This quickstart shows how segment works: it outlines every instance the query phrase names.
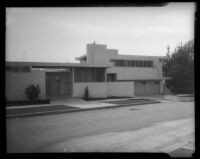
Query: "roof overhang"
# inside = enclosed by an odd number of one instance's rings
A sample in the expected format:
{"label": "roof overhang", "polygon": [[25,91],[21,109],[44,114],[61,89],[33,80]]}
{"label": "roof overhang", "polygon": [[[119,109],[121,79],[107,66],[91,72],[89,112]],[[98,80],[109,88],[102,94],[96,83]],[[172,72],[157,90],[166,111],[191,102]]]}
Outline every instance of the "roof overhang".
{"label": "roof overhang", "polygon": [[105,64],[83,63],[57,63],[41,62],[6,62],[6,65],[15,66],[31,66],[33,68],[67,68],[72,67],[70,68],[77,67],[85,67],[102,68],[107,68],[112,67],[112,64]]}
{"label": "roof overhang", "polygon": [[160,81],[164,79],[165,78],[140,78],[136,79],[132,79],[120,80],[116,80],[119,81]]}

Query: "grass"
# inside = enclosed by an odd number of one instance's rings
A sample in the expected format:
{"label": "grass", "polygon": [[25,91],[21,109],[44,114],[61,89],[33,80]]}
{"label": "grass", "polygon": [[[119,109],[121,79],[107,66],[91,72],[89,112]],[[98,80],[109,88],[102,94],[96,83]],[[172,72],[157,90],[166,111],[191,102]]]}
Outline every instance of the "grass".
{"label": "grass", "polygon": [[82,98],[83,100],[88,101],[102,100],[111,99],[116,99],[127,98],[131,98],[129,97],[119,97],[111,96],[113,97],[103,98],[91,98],[85,99],[87,98]]}
{"label": "grass", "polygon": [[127,99],[127,100],[113,101],[108,101],[105,103],[116,104],[132,104],[133,102],[133,104],[137,103],[150,102],[154,100],[146,99]]}
{"label": "grass", "polygon": [[46,106],[36,107],[32,107],[28,108],[28,107],[23,108],[9,109],[6,110],[6,114],[9,115],[19,114],[32,113],[41,112],[52,111],[63,110],[67,110],[78,109],[78,108],[70,106],[60,105],[55,105],[53,106]]}
{"label": "grass", "polygon": [[6,106],[17,106],[30,105],[45,104],[49,104],[50,103],[50,99],[39,99],[41,100],[36,100],[30,101],[32,100],[26,100],[12,101],[8,101],[6,102]]}

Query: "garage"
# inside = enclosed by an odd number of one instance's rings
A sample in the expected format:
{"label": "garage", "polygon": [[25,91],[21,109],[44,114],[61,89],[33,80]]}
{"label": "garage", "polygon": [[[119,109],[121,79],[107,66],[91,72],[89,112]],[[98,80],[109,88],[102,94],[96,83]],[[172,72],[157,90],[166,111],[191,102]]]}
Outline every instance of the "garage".
{"label": "garage", "polygon": [[160,94],[160,81],[156,81],[155,80],[151,81],[135,81],[134,84],[134,91],[136,96],[145,95],[151,95]]}
{"label": "garage", "polygon": [[160,81],[147,81],[146,90],[147,95],[161,94],[160,93]]}
{"label": "garage", "polygon": [[135,81],[134,84],[134,89],[135,95],[145,95],[146,93],[146,81]]}

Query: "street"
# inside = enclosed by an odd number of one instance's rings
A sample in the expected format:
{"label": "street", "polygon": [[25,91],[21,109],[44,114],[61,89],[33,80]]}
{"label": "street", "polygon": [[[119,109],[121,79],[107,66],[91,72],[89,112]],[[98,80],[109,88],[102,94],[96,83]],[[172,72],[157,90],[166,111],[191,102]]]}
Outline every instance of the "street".
{"label": "street", "polygon": [[169,121],[181,119],[194,118],[194,102],[167,102],[161,103],[154,104],[133,106],[98,110],[78,112],[62,114],[44,116],[30,117],[27,118],[7,119],[7,152],[45,152],[49,151],[54,152],[63,152],[66,147],[55,146],[61,143],[71,141],[72,139],[92,136],[99,135],[107,133],[115,132],[116,133],[130,131],[134,131],[143,128],[149,127],[153,124],[159,122]]}

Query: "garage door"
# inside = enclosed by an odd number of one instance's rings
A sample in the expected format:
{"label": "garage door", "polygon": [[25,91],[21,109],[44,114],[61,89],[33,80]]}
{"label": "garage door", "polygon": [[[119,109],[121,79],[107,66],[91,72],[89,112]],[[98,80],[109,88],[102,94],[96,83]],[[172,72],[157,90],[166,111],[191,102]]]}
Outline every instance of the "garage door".
{"label": "garage door", "polygon": [[146,93],[145,94],[146,90],[146,81],[135,81],[134,84],[134,91],[135,95],[145,95]]}
{"label": "garage door", "polygon": [[150,95],[159,94],[160,92],[160,82],[158,81],[135,81],[134,84],[134,91],[136,96],[139,95]]}
{"label": "garage door", "polygon": [[160,82],[158,81],[147,81],[146,90],[147,94],[153,94],[151,95],[155,94],[159,94],[160,92]]}

